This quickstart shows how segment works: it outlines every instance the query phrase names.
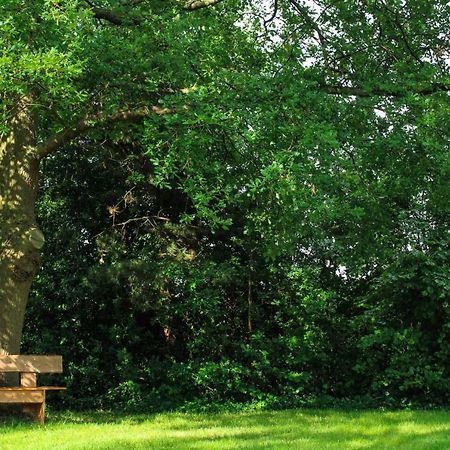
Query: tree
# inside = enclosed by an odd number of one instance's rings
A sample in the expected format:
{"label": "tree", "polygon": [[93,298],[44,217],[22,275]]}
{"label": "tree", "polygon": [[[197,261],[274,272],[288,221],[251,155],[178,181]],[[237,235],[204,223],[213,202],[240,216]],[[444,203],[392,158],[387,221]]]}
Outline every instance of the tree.
{"label": "tree", "polygon": [[[2,31],[0,38],[5,55],[1,62],[0,77],[2,109],[0,155],[0,258],[0,353],[19,353],[24,312],[31,284],[40,264],[40,252],[44,239],[36,221],[35,210],[40,162],[75,138],[97,129],[116,123],[139,121],[152,115],[162,115],[175,111],[161,104],[163,95],[179,96],[179,90],[193,85],[192,70],[186,66],[187,62],[179,59],[178,48],[166,50],[177,32],[188,33],[192,20],[187,13],[217,4],[219,0],[189,1],[185,4],[174,2],[142,1],[126,3],[111,2],[107,7],[96,7],[90,2],[69,0],[61,2],[8,0],[1,5]],[[179,14],[183,15],[185,30],[180,24]],[[186,35],[178,46],[183,46]]]}
{"label": "tree", "polygon": [[[448,41],[442,30],[449,28],[445,2],[323,1],[301,3],[295,0],[275,1],[270,12],[264,11],[266,3],[221,2],[216,13],[217,0],[191,1],[185,4],[158,1],[106,2],[100,6],[88,1],[67,0],[63,2],[6,0],[2,5],[2,46],[7,50],[0,61],[3,124],[0,157],[1,260],[0,265],[0,350],[11,353],[18,352],[26,299],[33,278],[39,266],[39,247],[43,244],[34,213],[40,162],[77,137],[107,135],[112,140],[141,139],[154,163],[159,162],[159,181],[177,178],[194,203],[197,217],[227,227],[221,213],[234,202],[244,208],[244,234],[262,238],[268,258],[305,251],[337,267],[340,259],[354,264],[356,277],[369,273],[368,230],[383,229],[382,237],[372,249],[383,249],[398,220],[379,220],[384,207],[377,201],[396,184],[396,174],[391,163],[409,163],[411,154],[441,154],[446,142],[445,119],[448,115]],[[391,196],[394,204],[411,200],[420,190],[426,175],[418,170],[407,195]],[[231,162],[217,154],[231,146],[238,157]],[[262,10],[264,20],[247,20],[249,11],[254,19]],[[369,194],[379,187],[379,195],[374,200]],[[355,247],[345,248],[350,241]]]}
{"label": "tree", "polygon": [[[246,79],[238,90],[221,93],[236,116],[237,95],[249,112],[232,136],[226,135],[227,160],[223,165],[210,147],[200,162],[188,156],[198,136],[189,127],[163,148],[155,144],[150,155],[158,162],[159,172],[167,180],[177,180],[197,203],[197,214],[210,219],[215,205],[217,214],[245,230],[233,236],[254,251],[253,259],[267,258],[265,265],[275,272],[283,261],[295,274],[298,267],[318,269],[322,288],[337,292],[335,321],[329,318],[320,324],[318,335],[324,336],[330,322],[332,340],[313,346],[316,358],[328,354],[309,374],[317,378],[320,366],[331,373],[349,374],[334,380],[332,394],[365,393],[354,372],[363,373],[367,390],[387,397],[386,386],[396,399],[414,396],[425,398],[429,380],[444,387],[445,371],[441,362],[449,352],[444,340],[448,313],[448,270],[445,282],[436,263],[433,277],[416,268],[426,260],[430,267],[446,253],[448,209],[448,168],[449,130],[448,37],[441,32],[449,27],[444,2],[288,2],[278,1],[266,16],[264,40],[260,45],[271,60],[263,70]],[[278,317],[290,301],[297,306],[295,290],[280,301],[280,292],[289,270],[281,271],[277,290],[268,276],[255,282],[261,299],[265,293],[278,306]],[[286,317],[285,339],[293,335],[292,359],[297,359],[308,333],[295,335],[302,319]],[[253,304],[273,327],[265,344],[260,345],[271,357],[283,347],[272,347],[277,326],[266,305],[258,305],[255,293]],[[370,364],[355,363],[355,357],[363,348],[365,360],[372,354]],[[307,362],[297,364],[297,373],[308,373]],[[231,86],[239,86],[238,77],[226,74]],[[324,315],[333,310],[325,300]],[[318,313],[308,325],[315,329]],[[440,397],[439,389],[433,388],[435,399]],[[390,358],[388,349],[401,356]],[[401,383],[409,369],[408,383]],[[413,347],[419,335],[421,345]],[[240,214],[232,217],[232,208]],[[267,43],[272,32],[275,39]],[[401,336],[412,336],[408,342]]]}

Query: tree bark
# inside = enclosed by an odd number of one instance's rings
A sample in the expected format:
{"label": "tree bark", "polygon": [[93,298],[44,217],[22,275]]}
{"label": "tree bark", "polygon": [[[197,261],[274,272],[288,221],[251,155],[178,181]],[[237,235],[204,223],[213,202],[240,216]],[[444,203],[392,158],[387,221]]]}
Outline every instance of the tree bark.
{"label": "tree bark", "polygon": [[38,186],[39,161],[36,157],[36,121],[31,111],[30,98],[23,98],[16,107],[9,124],[9,132],[0,137],[0,354],[19,354],[25,310],[32,281],[40,266],[40,253],[39,248],[44,241],[36,223],[35,208]]}

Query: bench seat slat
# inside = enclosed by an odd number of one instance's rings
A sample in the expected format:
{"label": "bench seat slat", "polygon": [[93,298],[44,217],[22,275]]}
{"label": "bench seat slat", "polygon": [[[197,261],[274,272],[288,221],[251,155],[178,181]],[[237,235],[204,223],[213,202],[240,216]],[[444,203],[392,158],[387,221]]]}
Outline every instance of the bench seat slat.
{"label": "bench seat slat", "polygon": [[0,390],[0,403],[43,403],[45,400],[45,391],[41,390],[26,391],[10,390]]}
{"label": "bench seat slat", "polygon": [[11,372],[45,373],[62,373],[63,369],[62,366],[62,355],[0,355],[0,373]]}

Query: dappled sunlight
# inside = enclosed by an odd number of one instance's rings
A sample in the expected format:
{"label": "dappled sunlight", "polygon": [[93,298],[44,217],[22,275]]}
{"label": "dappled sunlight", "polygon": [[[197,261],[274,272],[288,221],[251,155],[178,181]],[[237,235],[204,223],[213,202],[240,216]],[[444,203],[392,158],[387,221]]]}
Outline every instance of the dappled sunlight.
{"label": "dappled sunlight", "polygon": [[[40,1],[2,0],[0,4],[2,55],[0,59],[0,356],[19,354],[25,318],[22,352],[39,355],[62,353],[67,364],[60,380],[67,394],[50,405],[56,408],[167,411],[247,411],[215,414],[52,413],[45,427],[18,421],[19,413],[41,409],[37,418],[44,418],[45,387],[37,387],[33,365],[19,375],[0,373],[0,385],[12,416],[2,423],[0,404],[0,450],[15,449],[346,449],[450,449],[450,416],[448,412],[303,410],[265,411],[272,408],[328,405],[338,407],[449,407],[450,308],[448,302],[448,213],[449,81],[448,18],[445,2],[231,1],[214,0]],[[43,260],[44,233],[49,237]]]}
{"label": "dappled sunlight", "polygon": [[35,205],[38,186],[38,172],[39,164],[34,155],[35,143],[35,120],[29,106],[31,100],[24,97],[16,106],[9,124],[9,134],[0,137],[0,353],[20,353],[20,340],[26,304],[31,283],[40,265],[39,249],[43,243],[43,237],[36,224]]}

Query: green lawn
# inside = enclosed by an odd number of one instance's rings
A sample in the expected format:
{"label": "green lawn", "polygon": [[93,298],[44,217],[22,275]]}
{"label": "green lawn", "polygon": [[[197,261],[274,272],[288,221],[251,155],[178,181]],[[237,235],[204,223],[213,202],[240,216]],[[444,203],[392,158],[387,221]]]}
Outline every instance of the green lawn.
{"label": "green lawn", "polygon": [[0,450],[83,449],[174,449],[178,450],[199,449],[249,449],[253,450],[264,449],[404,449],[413,450],[450,449],[450,411],[360,412],[349,412],[322,410],[291,410],[278,412],[259,412],[232,414],[169,414],[122,416],[105,413],[76,413],[50,414],[46,426],[41,426],[25,422],[0,422]]}

